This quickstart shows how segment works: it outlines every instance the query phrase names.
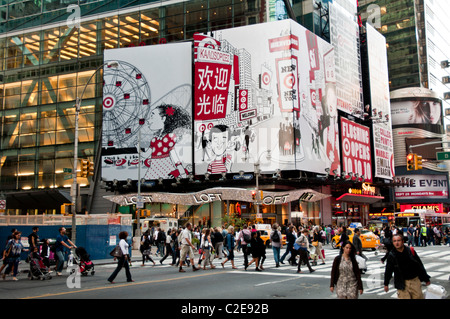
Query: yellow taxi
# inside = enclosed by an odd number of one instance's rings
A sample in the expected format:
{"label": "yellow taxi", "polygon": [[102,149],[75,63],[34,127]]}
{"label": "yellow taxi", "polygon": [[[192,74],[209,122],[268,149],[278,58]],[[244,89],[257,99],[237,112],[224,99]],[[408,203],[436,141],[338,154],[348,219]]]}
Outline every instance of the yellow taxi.
{"label": "yellow taxi", "polygon": [[[272,231],[264,230],[257,230],[260,232],[260,236],[263,241],[265,244],[267,248],[271,247],[270,235]],[[286,245],[286,235],[283,234],[282,237],[282,244],[285,245]]]}
{"label": "yellow taxi", "polygon": [[[378,236],[377,236],[372,232],[366,229],[361,229],[361,233],[360,237],[362,244],[362,248],[365,249],[369,249],[376,250],[376,249],[380,244],[380,240]],[[340,234],[338,234],[333,237],[331,241],[331,246],[336,249],[340,247],[339,242],[340,238]],[[354,230],[350,228],[347,229],[347,234],[349,238],[350,241],[353,242]]]}

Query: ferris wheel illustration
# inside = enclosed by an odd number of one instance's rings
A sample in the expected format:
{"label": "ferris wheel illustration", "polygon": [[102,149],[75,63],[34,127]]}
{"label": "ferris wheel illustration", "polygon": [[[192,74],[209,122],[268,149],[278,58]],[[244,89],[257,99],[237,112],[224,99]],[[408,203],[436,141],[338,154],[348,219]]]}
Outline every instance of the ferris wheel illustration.
{"label": "ferris wheel illustration", "polygon": [[150,86],[141,71],[130,63],[123,61],[119,61],[119,68],[104,68],[103,91],[103,111],[102,146],[107,147],[122,148],[133,147],[135,137],[140,125],[139,120],[147,118],[150,111],[151,97]]}

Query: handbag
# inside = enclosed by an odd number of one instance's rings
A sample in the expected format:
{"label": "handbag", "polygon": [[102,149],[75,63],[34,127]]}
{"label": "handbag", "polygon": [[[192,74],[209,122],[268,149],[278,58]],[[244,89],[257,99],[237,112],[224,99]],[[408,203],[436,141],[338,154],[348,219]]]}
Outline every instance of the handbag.
{"label": "handbag", "polygon": [[123,253],[122,250],[119,245],[115,245],[117,246],[110,252],[110,255],[116,258],[120,258],[123,257]]}
{"label": "handbag", "polygon": [[318,241],[313,241],[312,244],[315,248],[316,247],[318,246]]}

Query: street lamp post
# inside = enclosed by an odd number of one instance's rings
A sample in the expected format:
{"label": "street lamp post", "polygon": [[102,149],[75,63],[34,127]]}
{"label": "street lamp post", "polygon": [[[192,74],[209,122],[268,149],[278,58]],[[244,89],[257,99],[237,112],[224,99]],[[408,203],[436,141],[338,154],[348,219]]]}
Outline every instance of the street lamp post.
{"label": "street lamp post", "polygon": [[116,61],[110,61],[104,63],[96,69],[88,80],[84,87],[81,96],[76,98],[75,109],[75,125],[74,148],[74,159],[72,176],[73,178],[73,182],[71,190],[72,204],[72,234],[71,238],[72,242],[76,244],[76,221],[77,207],[78,187],[77,180],[78,158],[78,144],[79,114],[81,106],[82,98],[88,85],[90,81],[93,77],[99,70],[105,66],[117,68],[120,64]]}
{"label": "street lamp post", "polygon": [[256,218],[258,218],[259,212],[259,204],[260,204],[262,199],[259,190],[259,181],[260,169],[259,171],[260,163],[260,159],[263,154],[268,153],[267,155],[267,159],[270,160],[271,158],[271,150],[265,150],[267,151],[263,151],[259,156],[257,162],[254,163],[254,168],[256,179],[256,190],[257,194],[256,209]]}

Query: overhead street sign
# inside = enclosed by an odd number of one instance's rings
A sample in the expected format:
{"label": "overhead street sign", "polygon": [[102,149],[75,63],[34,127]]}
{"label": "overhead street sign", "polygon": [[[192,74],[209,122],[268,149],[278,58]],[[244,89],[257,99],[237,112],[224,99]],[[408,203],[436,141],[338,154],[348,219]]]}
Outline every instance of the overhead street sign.
{"label": "overhead street sign", "polygon": [[450,152],[437,152],[436,155],[436,159],[439,160],[450,160]]}

